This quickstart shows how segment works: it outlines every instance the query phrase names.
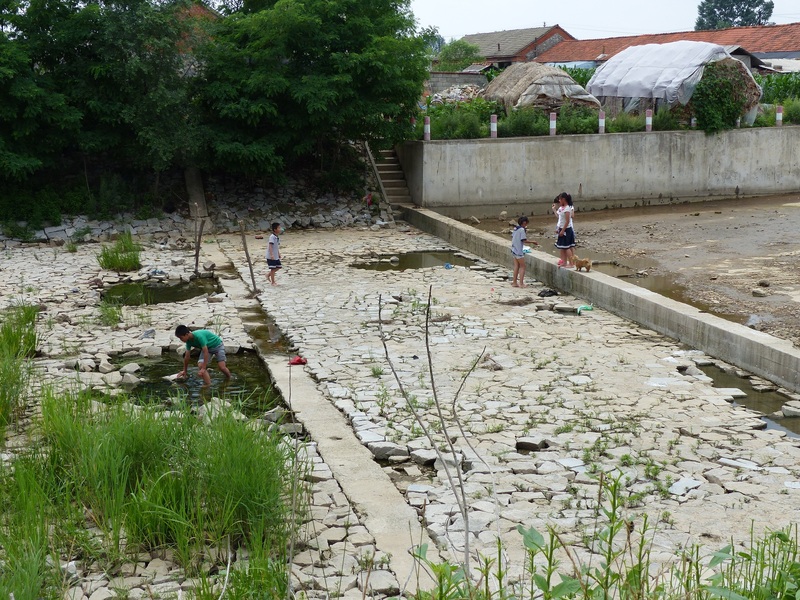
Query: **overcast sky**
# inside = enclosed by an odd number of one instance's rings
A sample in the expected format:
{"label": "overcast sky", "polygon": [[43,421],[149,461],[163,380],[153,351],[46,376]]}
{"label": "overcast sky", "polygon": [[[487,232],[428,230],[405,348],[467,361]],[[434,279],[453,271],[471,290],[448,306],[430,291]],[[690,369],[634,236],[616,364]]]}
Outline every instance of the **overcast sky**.
{"label": "overcast sky", "polygon": [[[421,27],[436,26],[446,42],[469,34],[558,24],[577,39],[585,39],[694,30],[699,0],[669,0],[665,2],[643,2],[639,0],[615,0],[608,2],[595,0],[411,0],[411,9]],[[800,21],[800,0],[775,0],[771,22],[782,24]]]}

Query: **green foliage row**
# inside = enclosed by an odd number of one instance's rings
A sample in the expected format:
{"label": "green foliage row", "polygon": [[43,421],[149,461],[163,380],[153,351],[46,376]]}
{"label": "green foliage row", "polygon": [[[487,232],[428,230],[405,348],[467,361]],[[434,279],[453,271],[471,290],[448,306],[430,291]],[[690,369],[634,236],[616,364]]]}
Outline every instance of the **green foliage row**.
{"label": "green foliage row", "polygon": [[[549,136],[549,114],[537,108],[527,108],[510,111],[507,116],[491,104],[482,99],[478,110],[471,110],[469,105],[476,101],[432,106],[428,112],[431,119],[431,139],[471,139],[489,136],[489,116],[483,114],[488,109],[492,110],[489,114],[498,114],[498,137]],[[562,107],[558,117],[557,134],[581,134],[598,133],[598,111],[589,107],[566,104]],[[645,115],[634,115],[626,113],[621,113],[613,118],[606,117],[606,131],[612,133],[645,131]],[[653,117],[653,128],[658,131],[686,129],[672,110],[660,109]],[[418,120],[416,133],[418,138],[422,137],[422,126]]]}
{"label": "green foliage row", "polygon": [[800,73],[796,72],[789,73],[773,73],[765,75],[754,74],[755,79],[762,89],[763,93],[762,98],[762,102],[766,104],[781,104],[786,102],[791,99],[796,99],[800,98]]}
{"label": "green foliage row", "polygon": [[[80,556],[86,562],[98,561],[109,569],[135,559],[139,552],[171,548],[184,571],[202,583],[195,598],[216,598],[201,564],[209,559],[205,548],[248,548],[249,569],[230,580],[229,597],[284,597],[287,588],[286,553],[296,522],[291,516],[303,512],[292,508],[292,480],[295,463],[292,449],[279,436],[254,427],[225,411],[204,423],[189,412],[175,411],[166,419],[159,411],[109,404],[100,410],[87,394],[63,396],[47,391],[42,401],[41,444],[16,460],[13,469],[0,469],[0,545],[4,551],[0,582],[0,596],[26,600],[63,597],[66,582],[59,568],[60,556]],[[99,538],[86,528],[87,519],[100,530]]]}

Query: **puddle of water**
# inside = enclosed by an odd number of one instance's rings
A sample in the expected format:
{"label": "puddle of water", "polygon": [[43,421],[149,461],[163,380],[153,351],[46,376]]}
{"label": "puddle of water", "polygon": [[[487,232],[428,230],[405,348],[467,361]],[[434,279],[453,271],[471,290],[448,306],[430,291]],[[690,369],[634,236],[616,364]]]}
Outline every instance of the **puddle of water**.
{"label": "puddle of water", "polygon": [[259,305],[258,307],[239,309],[239,315],[242,320],[245,329],[262,354],[273,353],[289,353],[293,345],[270,315],[266,314]]}
{"label": "puddle of water", "polygon": [[377,259],[351,265],[353,268],[382,271],[416,269],[435,267],[444,267],[448,264],[455,266],[471,267],[476,262],[456,252],[442,251],[422,251],[420,252],[412,252],[393,255],[381,255]]}
{"label": "puddle of water", "polygon": [[215,278],[197,278],[189,282],[182,282],[173,284],[165,283],[123,283],[114,285],[107,288],[101,293],[104,300],[127,306],[135,306],[177,302],[222,291]]}
{"label": "puddle of water", "polygon": [[254,352],[242,352],[228,356],[227,365],[232,374],[231,380],[227,380],[213,362],[209,372],[211,376],[211,388],[202,388],[203,382],[197,374],[197,359],[193,356],[189,368],[189,377],[186,381],[176,382],[167,381],[162,378],[180,372],[183,367],[183,358],[176,353],[165,354],[156,359],[138,359],[134,361],[143,368],[135,374],[143,381],[132,390],[132,394],[139,404],[163,404],[175,406],[190,404],[202,404],[213,396],[223,397],[242,410],[247,416],[257,416],[281,404],[280,394],[274,390],[273,383],[265,367]]}
{"label": "puddle of water", "polygon": [[767,423],[767,428],[785,431],[792,437],[800,437],[800,418],[794,417],[783,418],[778,420],[773,420],[768,416],[780,411],[783,405],[787,402],[787,398],[776,392],[758,392],[753,389],[749,379],[741,377],[733,373],[729,373],[714,365],[698,367],[713,380],[714,387],[721,388],[737,388],[748,395],[743,398],[736,398],[732,404],[745,407],[765,415],[762,419]]}

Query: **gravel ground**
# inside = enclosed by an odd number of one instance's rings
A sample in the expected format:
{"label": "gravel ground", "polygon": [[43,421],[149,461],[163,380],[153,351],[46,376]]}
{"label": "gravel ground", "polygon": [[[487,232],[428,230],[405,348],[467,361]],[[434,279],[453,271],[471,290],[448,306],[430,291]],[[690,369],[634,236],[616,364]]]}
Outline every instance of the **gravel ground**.
{"label": "gravel ground", "polygon": [[[800,250],[800,194],[733,200],[588,212],[577,212],[576,219],[579,255],[601,261],[613,261],[634,271],[645,272],[651,277],[662,276],[682,287],[680,294],[684,300],[800,345],[800,325],[797,318],[800,299],[800,279],[798,273]],[[545,250],[552,246],[552,219],[536,218],[529,228],[529,239],[537,239]]]}

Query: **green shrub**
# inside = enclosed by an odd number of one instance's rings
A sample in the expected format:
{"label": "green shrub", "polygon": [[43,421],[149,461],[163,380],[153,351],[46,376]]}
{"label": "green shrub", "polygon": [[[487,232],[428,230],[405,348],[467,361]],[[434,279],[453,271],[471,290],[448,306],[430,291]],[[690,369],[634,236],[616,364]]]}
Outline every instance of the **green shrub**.
{"label": "green shrub", "polygon": [[512,111],[498,122],[498,137],[511,137],[548,135],[549,131],[549,117],[542,110],[530,107]]}
{"label": "green shrub", "polygon": [[783,122],[787,124],[800,124],[800,98],[795,98],[786,100],[783,105]]}
{"label": "green shrub", "polygon": [[610,133],[640,132],[645,130],[645,115],[634,115],[629,113],[621,112],[615,118],[607,119],[606,126],[606,131]]}
{"label": "green shrub", "polygon": [[141,247],[133,241],[131,232],[127,231],[121,235],[119,239],[111,246],[103,247],[98,257],[98,261],[102,269],[125,272],[138,270],[141,266],[140,257]]}
{"label": "green shrub", "polygon": [[762,107],[753,124],[753,127],[773,127],[776,123],[776,108],[772,105],[767,107]]}
{"label": "green shrub", "polygon": [[697,117],[698,128],[710,133],[735,128],[737,119],[743,116],[746,99],[746,83],[737,66],[727,62],[722,61],[708,64],[704,70],[703,77],[697,85],[692,96],[690,103]]}
{"label": "green shrub", "polygon": [[557,133],[562,134],[582,134],[597,133],[599,125],[598,110],[588,107],[574,104],[567,102],[559,110],[557,126]]}
{"label": "green shrub", "polygon": [[677,116],[673,111],[663,105],[655,113],[653,117],[653,130],[658,131],[670,131],[683,129]]}
{"label": "green shrub", "polygon": [[[489,122],[492,114],[498,114],[500,110],[498,103],[494,101],[487,101],[482,98],[476,98],[472,100],[438,104],[431,104],[430,100],[425,114],[431,118],[431,139],[471,139],[489,136]],[[423,126],[424,114],[418,119],[416,130],[418,138],[423,138]]]}
{"label": "green shrub", "polygon": [[481,123],[478,117],[475,113],[464,111],[457,111],[443,114],[431,118],[431,135],[432,139],[472,139],[481,137],[485,137]]}

